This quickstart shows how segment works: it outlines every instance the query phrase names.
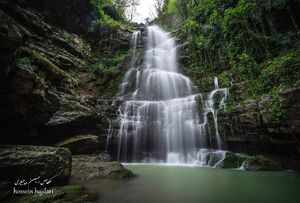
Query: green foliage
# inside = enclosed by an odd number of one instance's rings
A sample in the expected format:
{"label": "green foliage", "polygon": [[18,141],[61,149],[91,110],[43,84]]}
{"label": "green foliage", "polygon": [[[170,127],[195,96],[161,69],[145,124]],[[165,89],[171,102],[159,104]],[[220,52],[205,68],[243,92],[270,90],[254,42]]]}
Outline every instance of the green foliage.
{"label": "green foliage", "polygon": [[257,63],[259,63],[285,47],[291,47],[299,33],[295,30],[287,35],[280,32],[273,32],[276,26],[276,22],[272,18],[273,13],[278,9],[282,9],[286,4],[285,0],[271,1],[267,0],[261,1],[240,0],[236,1],[232,0],[212,0],[214,1],[203,0],[194,5],[190,5],[190,14],[186,20],[185,25],[183,30],[187,30],[188,39],[191,44],[191,55],[194,62],[198,65],[206,67],[206,69],[214,71],[221,71],[230,68],[234,64],[238,63],[241,59],[248,55]]}
{"label": "green foliage", "polygon": [[174,13],[178,13],[179,12],[178,8],[179,10],[179,1],[177,0],[168,0],[165,8],[165,13],[170,14]]}
{"label": "green foliage", "polygon": [[219,82],[221,87],[230,87],[232,82],[232,73],[228,72],[229,71],[225,71],[223,72],[218,76]]}
{"label": "green foliage", "polygon": [[99,58],[93,63],[88,65],[88,68],[92,70],[104,78],[104,80],[108,80],[115,76],[116,75],[118,75],[121,71],[118,67],[119,63],[120,64],[127,54],[127,52],[121,51],[119,51],[113,55],[105,56]]}
{"label": "green foliage", "polygon": [[283,90],[284,86],[280,86],[276,88],[274,88],[271,92],[271,99],[268,105],[268,111],[270,112],[270,116],[271,120],[275,123],[279,123],[283,118],[284,113],[281,107],[280,97],[279,99],[278,93],[282,90]]}
{"label": "green foliage", "polygon": [[93,71],[94,71],[98,78],[100,83],[99,84],[101,87],[101,91],[104,95],[109,96],[113,96],[117,93],[120,82],[121,83],[123,76],[124,71],[120,65],[125,59],[128,53],[127,51],[118,51],[115,53],[111,53],[106,55],[98,56],[95,61],[90,62],[87,66],[87,68]]}
{"label": "green foliage", "polygon": [[[183,23],[183,19],[185,18],[186,11],[186,7],[182,5],[188,5],[183,2],[188,0],[165,0],[164,3],[164,5],[162,11],[159,12],[159,15],[157,19],[155,19],[155,23],[158,24],[166,30],[172,31],[172,30],[176,29]],[[178,34],[182,33],[181,30]]]}
{"label": "green foliage", "polygon": [[[112,0],[91,0],[91,1],[98,10],[99,16],[100,14],[100,19],[93,23],[91,29],[94,29],[99,26],[108,28],[112,28],[121,27],[119,26],[125,27],[129,29],[132,29],[133,25],[125,21],[124,20],[124,11],[118,10],[111,1]],[[106,9],[110,11],[110,13],[107,13]]]}
{"label": "green foliage", "polygon": [[242,53],[237,59],[234,65],[234,69],[242,79],[246,79],[248,78],[255,79],[259,74],[260,69],[259,65],[255,62],[254,58],[250,56],[250,55],[246,53]]}
{"label": "green foliage", "polygon": [[[188,10],[186,17],[183,21],[183,26],[179,28],[182,36],[189,42],[189,51],[190,61],[183,70],[197,83],[197,79],[204,75],[217,75],[225,84],[229,84],[228,78],[233,78],[235,82],[246,82],[247,87],[251,96],[259,96],[270,92],[274,88],[282,86],[290,87],[293,86],[299,86],[300,69],[299,65],[300,61],[299,41],[300,33],[295,20],[297,13],[287,12],[292,5],[290,1],[286,0],[195,0],[191,1],[186,1]],[[185,0],[169,0],[164,12],[176,15],[176,11],[180,10],[180,3]],[[231,73],[230,77],[225,77],[224,72]],[[284,14],[287,18],[281,18]]]}
{"label": "green foliage", "polygon": [[300,45],[297,51],[292,50],[292,51],[279,56],[267,61],[266,67],[263,67],[258,77],[255,81],[256,83],[254,87],[254,91],[262,94],[262,93],[271,91],[273,87],[286,86],[291,86],[289,87],[295,86],[296,81],[300,78]]}

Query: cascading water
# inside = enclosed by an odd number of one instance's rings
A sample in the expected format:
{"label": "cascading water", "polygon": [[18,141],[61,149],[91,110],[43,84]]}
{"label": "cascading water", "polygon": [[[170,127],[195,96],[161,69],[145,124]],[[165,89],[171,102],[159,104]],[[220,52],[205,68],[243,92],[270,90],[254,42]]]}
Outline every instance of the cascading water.
{"label": "cascading water", "polygon": [[[218,162],[211,164],[209,160],[213,157],[218,157],[220,162],[224,157],[224,151],[219,151],[225,147],[219,132],[216,108],[224,108],[226,100],[228,96],[228,89],[219,87],[217,78],[214,79],[214,90],[208,94],[200,94],[189,78],[181,74],[178,69],[176,44],[174,38],[156,26],[149,26],[147,36],[147,48],[142,65],[137,62],[137,46],[141,36],[141,32],[134,32],[132,39],[132,60],[129,68],[120,87],[117,99],[123,101],[118,110],[118,130],[116,134],[108,136],[108,142],[111,142],[115,136],[115,148],[117,148],[117,157],[119,161],[128,162],[164,163],[173,164],[195,164],[205,166],[217,166]],[[215,133],[211,132],[210,122],[213,122],[213,126]],[[217,106],[216,97],[220,100]],[[211,148],[220,150],[211,150]]]}

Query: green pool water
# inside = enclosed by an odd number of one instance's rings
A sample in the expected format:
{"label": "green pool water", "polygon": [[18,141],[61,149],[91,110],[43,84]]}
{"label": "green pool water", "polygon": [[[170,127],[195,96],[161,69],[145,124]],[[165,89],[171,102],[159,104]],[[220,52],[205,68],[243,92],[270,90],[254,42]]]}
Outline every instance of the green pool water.
{"label": "green pool water", "polygon": [[138,176],[126,181],[96,180],[85,183],[86,187],[98,193],[100,198],[98,202],[109,203],[156,203],[161,202],[166,203],[203,203],[300,203],[300,177],[298,173],[288,171],[278,172],[251,172],[247,171],[186,167],[149,165],[126,165],[126,167],[134,172]]}

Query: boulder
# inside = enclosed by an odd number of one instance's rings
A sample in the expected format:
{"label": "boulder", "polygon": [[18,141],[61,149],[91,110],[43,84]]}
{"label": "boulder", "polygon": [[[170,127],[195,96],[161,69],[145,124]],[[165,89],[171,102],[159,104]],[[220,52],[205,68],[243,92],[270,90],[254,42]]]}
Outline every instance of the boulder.
{"label": "boulder", "polygon": [[51,182],[52,185],[58,185],[63,184],[67,182],[70,176],[71,170],[71,164],[72,160],[71,153],[68,149],[64,148],[52,147],[39,146],[5,145],[7,146],[2,145],[0,148],[0,174],[6,174],[0,176],[0,182],[14,182],[18,180],[24,180],[28,181],[31,179],[39,177],[42,180],[53,178]]}
{"label": "boulder", "polygon": [[237,168],[241,167],[246,159],[246,156],[240,155],[241,154],[237,154],[230,152],[226,152],[226,155],[224,161],[223,159],[223,163],[222,168]]}
{"label": "boulder", "polygon": [[55,145],[55,146],[69,148],[73,155],[80,154],[89,154],[97,152],[98,149],[99,151],[99,140],[98,136],[92,135],[78,135],[64,140],[56,144]]}
{"label": "boulder", "polygon": [[129,178],[133,176],[133,174],[130,170],[126,169],[123,165],[117,162],[111,161],[109,161],[109,160],[105,154],[102,154],[98,155],[81,155],[73,156],[72,168],[71,179],[91,179],[104,178],[121,179],[125,179]]}

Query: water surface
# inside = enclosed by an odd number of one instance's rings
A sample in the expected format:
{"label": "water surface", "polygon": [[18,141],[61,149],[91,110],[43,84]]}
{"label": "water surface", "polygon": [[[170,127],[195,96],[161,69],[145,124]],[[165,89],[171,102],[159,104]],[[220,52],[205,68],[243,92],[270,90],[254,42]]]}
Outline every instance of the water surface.
{"label": "water surface", "polygon": [[98,193],[100,198],[99,202],[108,203],[150,203],[159,202],[168,203],[172,202],[177,203],[271,203],[300,203],[300,177],[298,173],[288,171],[278,172],[253,172],[234,170],[215,169],[207,168],[152,165],[126,165],[126,167],[134,172],[138,176],[127,181],[95,180],[84,183],[86,187]]}

